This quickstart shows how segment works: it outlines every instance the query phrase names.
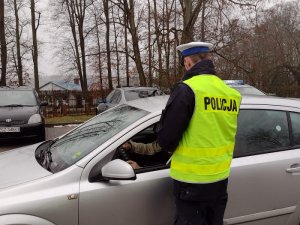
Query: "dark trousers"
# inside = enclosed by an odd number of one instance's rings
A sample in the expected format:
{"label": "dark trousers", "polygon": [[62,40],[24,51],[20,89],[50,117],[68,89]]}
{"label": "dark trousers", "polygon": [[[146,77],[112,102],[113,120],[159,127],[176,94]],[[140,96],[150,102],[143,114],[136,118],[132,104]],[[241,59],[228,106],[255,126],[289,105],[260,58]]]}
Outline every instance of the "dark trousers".
{"label": "dark trousers", "polygon": [[176,207],[176,217],[174,225],[223,225],[223,219],[228,197],[227,193],[227,189],[228,179],[214,183],[206,184],[193,184],[185,183],[174,180],[174,191]]}

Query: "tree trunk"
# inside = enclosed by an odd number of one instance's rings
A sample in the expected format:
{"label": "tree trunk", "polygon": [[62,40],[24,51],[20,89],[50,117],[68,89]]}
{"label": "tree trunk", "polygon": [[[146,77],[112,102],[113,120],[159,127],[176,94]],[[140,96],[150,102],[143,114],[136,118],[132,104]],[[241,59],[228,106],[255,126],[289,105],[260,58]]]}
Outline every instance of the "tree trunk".
{"label": "tree trunk", "polygon": [[32,57],[33,55],[34,73],[35,87],[36,91],[39,91],[39,82],[38,65],[38,52],[37,35],[37,30],[39,26],[40,14],[39,12],[38,24],[36,27],[35,9],[35,0],[31,0],[31,18],[32,32],[33,46]]}
{"label": "tree trunk", "polygon": [[82,67],[82,79],[83,83],[81,85],[83,94],[83,98],[87,101],[88,104],[92,103],[89,101],[91,100],[89,95],[87,82],[87,78],[86,59],[85,46],[84,27],[84,23],[86,7],[86,0],[75,0],[75,16],[78,28],[79,43],[80,47]]}
{"label": "tree trunk", "polygon": [[[174,33],[174,38],[173,55],[174,58],[173,59],[174,75],[176,81],[177,79],[178,71],[177,69],[179,66],[177,62],[177,52],[176,48],[178,44],[179,43],[178,38],[177,30],[175,28]],[[175,1],[175,7],[174,24],[174,28],[178,27],[177,26],[177,15],[176,11],[177,7],[177,1]]]}
{"label": "tree trunk", "polygon": [[82,90],[83,90],[83,86],[84,82],[82,73],[82,69],[80,56],[77,38],[76,26],[75,17],[75,8],[73,0],[69,1],[70,0],[66,0],[66,5],[69,17],[69,22],[73,38],[74,44],[74,55],[77,67],[77,69],[79,77]]}
{"label": "tree trunk", "polygon": [[150,17],[151,13],[151,9],[150,0],[148,0],[148,68],[149,66],[148,70],[149,76],[148,74],[149,78],[149,86],[152,87],[153,85],[152,67],[152,61],[151,44],[151,15]]}
{"label": "tree trunk", "polygon": [[199,15],[202,4],[204,0],[198,0],[196,4],[193,9],[193,1],[189,0],[180,0],[183,12],[183,30],[181,42],[183,45],[183,43],[187,43],[193,41],[194,39],[193,34],[194,36],[194,26],[197,19]]}
{"label": "tree trunk", "polygon": [[[124,25],[125,35],[124,33],[125,41],[125,52],[126,68],[126,78],[127,86],[131,85],[130,84],[129,67],[129,60],[128,43],[128,26],[127,15],[125,11],[124,12]],[[127,0],[123,0],[125,1]]]}
{"label": "tree trunk", "polygon": [[5,33],[4,16],[4,0],[0,0],[0,34],[1,52],[1,66],[2,64],[1,73],[1,77],[0,86],[6,86],[6,77],[7,59],[7,49]]}
{"label": "tree trunk", "polygon": [[110,40],[110,26],[109,9],[108,0],[103,0],[103,4],[105,17],[106,19],[105,23],[106,27],[106,45],[107,59],[107,63],[108,79],[109,89],[111,90],[113,89],[112,78],[111,65]]}
{"label": "tree trunk", "polygon": [[19,11],[17,4],[17,2],[18,1],[14,0],[14,9],[15,13],[16,27],[16,39],[17,57],[17,71],[19,87],[23,85],[23,76],[22,78],[23,70],[22,61],[20,47],[20,37],[19,20],[18,10]]}
{"label": "tree trunk", "polygon": [[206,4],[206,0],[204,0],[203,3],[202,9],[201,22],[201,41],[204,42],[205,42],[205,16]]}
{"label": "tree trunk", "polygon": [[158,62],[159,68],[158,66],[159,80],[159,86],[161,86],[163,76],[162,59],[162,51],[160,37],[160,33],[158,23],[157,7],[157,3],[156,0],[154,0],[154,14],[155,20],[154,18],[155,29],[156,41],[157,45],[158,57]]}
{"label": "tree trunk", "polygon": [[112,9],[113,24],[114,29],[115,45],[116,55],[117,71],[117,84],[119,88],[120,86],[120,63],[119,59],[118,44],[118,40],[116,28],[115,18],[113,16],[114,16],[113,11]]}
{"label": "tree trunk", "polygon": [[84,99],[88,100],[89,102],[89,96],[87,82],[87,75],[86,64],[85,47],[85,42],[83,30],[83,21],[80,21],[79,27],[78,32],[79,30],[80,49],[81,49],[82,67],[83,83],[82,88],[83,86],[83,93]]}
{"label": "tree trunk", "polygon": [[95,15],[96,31],[97,41],[98,53],[99,51],[98,60],[98,69],[100,82],[100,86],[101,96],[103,100],[104,98],[103,84],[102,69],[102,64],[101,55],[100,51],[101,53],[100,37],[99,26],[97,18],[97,16],[95,13],[94,17]]}
{"label": "tree trunk", "polygon": [[[170,61],[171,49],[170,32],[171,34],[170,26],[170,22],[168,21],[171,21],[171,14],[175,0],[172,0],[172,1],[171,5],[168,0],[165,0],[166,16],[166,22],[167,20],[166,27],[167,32],[166,35],[166,39],[167,41],[165,50],[166,54],[166,70],[167,82],[167,86],[171,87],[170,70]],[[168,10],[168,6],[170,5],[170,8]]]}

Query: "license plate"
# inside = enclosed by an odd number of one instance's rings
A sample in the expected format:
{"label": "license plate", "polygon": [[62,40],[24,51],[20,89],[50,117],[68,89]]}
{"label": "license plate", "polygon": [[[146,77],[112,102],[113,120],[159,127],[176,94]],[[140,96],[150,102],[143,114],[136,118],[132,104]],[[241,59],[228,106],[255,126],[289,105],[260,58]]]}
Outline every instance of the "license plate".
{"label": "license plate", "polygon": [[0,133],[9,133],[16,132],[20,132],[20,127],[0,127]]}

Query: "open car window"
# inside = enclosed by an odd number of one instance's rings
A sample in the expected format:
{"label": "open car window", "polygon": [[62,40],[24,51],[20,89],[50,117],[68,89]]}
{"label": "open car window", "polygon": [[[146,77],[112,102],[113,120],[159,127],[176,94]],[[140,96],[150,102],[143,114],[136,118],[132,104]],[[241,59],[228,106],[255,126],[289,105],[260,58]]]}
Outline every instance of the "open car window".
{"label": "open car window", "polygon": [[171,154],[165,150],[160,148],[157,142],[157,135],[155,131],[156,123],[133,136],[127,143],[129,142],[133,149],[129,150],[124,150],[128,158],[124,157],[122,153],[122,145],[117,149],[113,158],[114,159],[121,159],[125,161],[129,159],[131,161],[136,162],[139,168],[135,169],[135,173],[141,173],[148,172],[156,170],[168,168],[170,166],[166,165],[166,164],[171,156]]}

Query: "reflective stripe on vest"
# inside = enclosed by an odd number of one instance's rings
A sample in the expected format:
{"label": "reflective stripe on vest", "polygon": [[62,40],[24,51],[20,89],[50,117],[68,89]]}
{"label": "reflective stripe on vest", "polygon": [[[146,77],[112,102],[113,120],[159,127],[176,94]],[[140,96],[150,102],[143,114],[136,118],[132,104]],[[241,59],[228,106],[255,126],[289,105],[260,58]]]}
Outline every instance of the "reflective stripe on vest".
{"label": "reflective stripe on vest", "polygon": [[193,115],[187,128],[183,135],[179,144],[172,157],[170,176],[174,179],[185,182],[192,183],[210,183],[225,179],[229,176],[230,170],[230,166],[233,154],[237,124],[237,119],[241,98],[239,92],[228,86],[220,79],[213,75],[198,75],[183,82],[193,90],[195,97],[195,106]]}

